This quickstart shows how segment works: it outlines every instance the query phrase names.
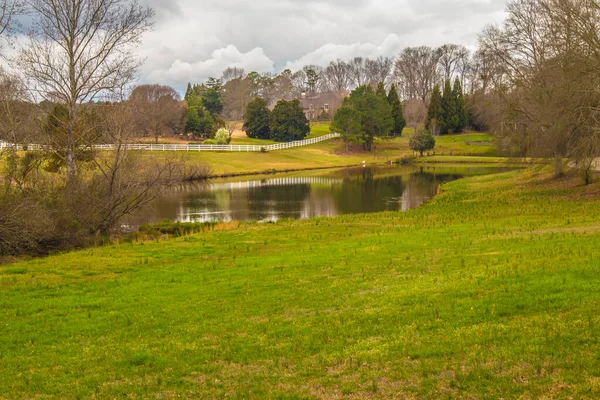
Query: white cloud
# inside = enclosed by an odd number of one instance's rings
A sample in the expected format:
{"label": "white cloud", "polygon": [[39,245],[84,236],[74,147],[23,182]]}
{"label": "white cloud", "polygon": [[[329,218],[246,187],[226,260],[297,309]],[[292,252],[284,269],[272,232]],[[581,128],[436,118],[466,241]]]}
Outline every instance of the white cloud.
{"label": "white cloud", "polygon": [[167,83],[175,87],[184,87],[187,82],[201,82],[210,77],[219,77],[224,69],[231,66],[241,67],[248,71],[256,71],[261,73],[274,71],[274,63],[264,52],[262,48],[255,48],[245,53],[240,52],[233,44],[226,47],[214,50],[208,59],[194,62],[190,62],[179,59],[174,60],[171,65],[164,69],[158,69],[151,72],[148,77],[149,81],[156,82]]}
{"label": "white cloud", "polygon": [[326,64],[338,58],[347,59],[360,55],[367,57],[396,55],[403,47],[425,45],[436,46],[446,43],[455,43],[473,47],[476,43],[477,35],[486,24],[501,21],[506,0],[257,0],[253,1],[235,0],[198,1],[194,0],[143,0],[156,9],[156,30],[145,35],[140,52],[145,61],[140,81],[168,84],[182,91],[188,81],[198,82],[208,76],[219,76],[222,69],[232,65],[242,66],[247,70],[279,71],[287,66],[296,69],[305,64]]}

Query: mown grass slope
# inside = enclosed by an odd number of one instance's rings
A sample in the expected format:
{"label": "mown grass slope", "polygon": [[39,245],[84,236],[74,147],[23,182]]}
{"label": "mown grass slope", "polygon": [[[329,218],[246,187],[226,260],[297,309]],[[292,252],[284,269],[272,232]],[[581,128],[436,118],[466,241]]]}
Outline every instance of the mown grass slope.
{"label": "mown grass slope", "polygon": [[98,248],[0,267],[0,398],[56,397],[211,398],[231,397],[240,398],[596,398],[600,395],[599,296],[600,291],[599,184],[582,188],[574,178],[554,182],[543,169],[458,180],[446,185],[443,193],[427,206],[405,213],[388,213],[246,225],[182,238]]}
{"label": "mown grass slope", "polygon": [[[143,152],[143,156],[149,159],[159,159],[165,156],[169,157],[180,156],[185,158],[191,165],[198,163],[210,166],[214,175],[223,175],[257,173],[270,170],[280,171],[298,169],[351,166],[360,164],[364,161],[368,163],[384,163],[390,161],[396,161],[401,158],[413,154],[409,147],[409,133],[406,129],[404,136],[382,140],[376,139],[375,151],[371,152],[361,151],[358,145],[350,153],[345,153],[345,145],[341,139],[334,139],[307,146],[275,151],[266,153],[256,152],[214,152],[210,151],[194,152]],[[482,159],[496,153],[495,139],[488,135],[472,133],[457,135],[452,135],[436,138],[438,142],[435,152],[446,156],[448,162],[453,162],[447,156],[476,155],[481,157],[476,162],[507,162],[499,158]],[[259,144],[264,141],[257,139],[245,139],[253,142],[245,144]],[[329,129],[327,125],[319,124],[314,129],[321,130],[325,127]],[[318,132],[313,134],[319,136]]]}

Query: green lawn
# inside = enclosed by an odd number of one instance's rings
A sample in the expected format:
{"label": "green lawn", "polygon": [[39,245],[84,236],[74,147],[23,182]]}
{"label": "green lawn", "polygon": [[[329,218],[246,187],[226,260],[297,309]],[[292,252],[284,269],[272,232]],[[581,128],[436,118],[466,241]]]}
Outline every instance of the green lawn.
{"label": "green lawn", "polygon": [[447,184],[440,196],[426,206],[408,212],[345,216],[273,224],[225,225],[219,230],[177,239],[109,246],[0,267],[0,398],[286,398],[598,398],[600,394],[600,312],[599,184],[581,188],[579,179],[550,180],[546,170],[539,169],[466,179]]}
{"label": "green lawn", "polygon": [[[408,146],[410,130],[406,128],[402,137],[376,140],[374,152],[368,152],[355,148],[349,153],[345,153],[345,147],[342,139],[333,139],[312,145],[283,150],[273,151],[268,153],[252,152],[177,152],[192,164],[201,163],[209,165],[215,175],[243,174],[275,170],[279,171],[310,168],[340,167],[361,164],[363,160],[367,163],[384,163],[397,160],[412,153]],[[438,142],[434,154],[453,155],[453,157],[463,155],[478,155],[482,158],[496,154],[496,149],[491,136],[474,133],[468,133],[459,135],[451,135],[437,138]],[[174,153],[166,152],[143,152],[143,156],[154,159],[162,157],[166,154],[172,157]],[[272,143],[256,139],[247,139],[249,144],[267,144]],[[483,161],[496,163],[505,162],[506,159],[497,157]],[[482,137],[488,139],[484,146],[479,142]],[[422,158],[419,162],[427,162],[427,158]]]}

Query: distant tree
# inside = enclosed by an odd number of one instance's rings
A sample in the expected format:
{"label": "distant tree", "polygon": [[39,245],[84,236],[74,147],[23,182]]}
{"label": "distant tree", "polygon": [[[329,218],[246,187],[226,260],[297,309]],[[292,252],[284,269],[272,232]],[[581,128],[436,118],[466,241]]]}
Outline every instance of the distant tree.
{"label": "distant tree", "polygon": [[220,114],[223,110],[222,96],[223,88],[222,82],[220,79],[210,78],[206,84],[206,88],[202,91],[201,96],[202,101],[203,105],[213,118]]}
{"label": "distant tree", "polygon": [[349,97],[344,100],[344,106],[353,107],[360,113],[361,119],[361,139],[366,150],[371,151],[375,137],[387,136],[392,129],[394,124],[392,113],[392,109],[385,96],[377,95],[370,86],[360,86],[351,93]]}
{"label": "distant tree", "polygon": [[184,97],[184,100],[187,101],[188,101],[193,92],[193,89],[191,83],[188,82],[186,90]]}
{"label": "distant tree", "polygon": [[387,97],[388,102],[392,108],[392,116],[394,120],[394,125],[391,134],[401,136],[403,130],[406,125],[406,118],[405,120],[402,104],[399,98],[395,83],[391,87],[391,88]]}
{"label": "distant tree", "polygon": [[405,102],[404,110],[407,122],[414,128],[414,133],[417,134],[417,129],[419,125],[425,122],[427,115],[427,108],[421,99],[412,99]]}
{"label": "distant tree", "polygon": [[260,98],[256,98],[248,104],[244,117],[245,121],[243,127],[243,129],[246,133],[248,137],[252,138],[269,139],[271,135],[270,128],[270,112],[264,99]]}
{"label": "distant tree", "polygon": [[310,94],[314,94],[318,91],[318,87],[321,80],[322,68],[314,65],[308,65],[303,68],[305,79],[305,88]]}
{"label": "distant tree", "polygon": [[450,80],[446,80],[445,84],[441,103],[442,109],[443,119],[443,123],[441,126],[441,133],[444,134],[453,133],[457,131],[459,120],[457,112],[455,99],[453,93],[450,82]]}
{"label": "distant tree", "polygon": [[429,131],[425,129],[423,129],[411,136],[409,143],[409,148],[414,151],[418,151],[421,156],[423,156],[424,151],[432,150],[435,146],[435,138],[431,135]]}
{"label": "distant tree", "polygon": [[270,122],[271,138],[276,141],[282,142],[286,142],[304,139],[310,131],[310,126],[299,100],[288,101],[280,100],[276,105],[271,114]]}
{"label": "distant tree", "polygon": [[439,85],[435,85],[431,97],[427,113],[426,128],[435,135],[437,135],[441,132],[441,128],[444,124],[443,120],[444,116],[442,106],[442,96]]}
{"label": "distant tree", "polygon": [[387,95],[384,84],[383,82],[379,82],[377,85],[376,90],[376,94],[382,98],[385,98],[387,102]]}
{"label": "distant tree", "polygon": [[459,78],[457,77],[455,81],[452,94],[454,99],[456,112],[457,120],[456,132],[463,132],[468,124],[468,115],[463,94],[462,86]]}
{"label": "distant tree", "polygon": [[153,134],[157,143],[159,137],[165,132],[173,133],[180,129],[180,125],[184,111],[180,100],[179,93],[171,87],[163,85],[151,84],[153,85],[141,85],[136,87],[132,92],[129,99],[136,109],[137,123],[138,128],[143,132]]}
{"label": "distant tree", "polygon": [[341,134],[345,144],[345,150],[348,154],[349,140],[359,134],[361,127],[361,115],[355,108],[348,106],[343,106],[336,111],[330,130]]}
{"label": "distant tree", "polygon": [[194,91],[190,96],[187,102],[187,107],[185,129],[186,132],[194,134],[196,136],[209,136],[213,130],[214,120],[208,111],[204,107],[201,99]]}

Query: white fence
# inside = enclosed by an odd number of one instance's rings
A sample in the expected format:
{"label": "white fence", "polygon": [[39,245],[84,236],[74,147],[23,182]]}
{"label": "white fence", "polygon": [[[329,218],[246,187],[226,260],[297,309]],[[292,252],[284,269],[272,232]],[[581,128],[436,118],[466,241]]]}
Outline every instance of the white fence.
{"label": "white fence", "polygon": [[[332,133],[326,135],[306,140],[272,144],[268,145],[240,145],[186,144],[127,144],[127,149],[131,150],[154,151],[213,151],[236,152],[254,152],[280,150],[285,149],[304,146],[320,142],[342,136],[338,133]],[[16,145],[17,150],[40,150],[44,146],[36,144],[28,145]],[[92,148],[98,150],[114,150],[115,145],[111,144],[103,144],[101,145],[93,145]],[[3,142],[0,142],[0,150],[9,147],[15,147],[15,145]]]}

